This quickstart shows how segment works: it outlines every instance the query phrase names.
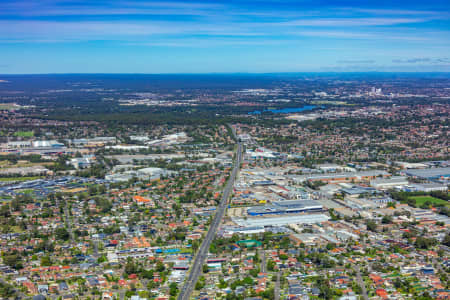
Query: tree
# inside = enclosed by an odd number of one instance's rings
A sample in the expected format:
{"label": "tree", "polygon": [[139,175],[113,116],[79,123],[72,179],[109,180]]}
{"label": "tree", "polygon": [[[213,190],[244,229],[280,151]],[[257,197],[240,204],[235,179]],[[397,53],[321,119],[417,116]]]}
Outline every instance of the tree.
{"label": "tree", "polygon": [[442,244],[448,247],[450,247],[450,232],[448,232],[445,236],[442,242]]}
{"label": "tree", "polygon": [[269,261],[268,259],[267,266],[267,270],[270,271],[274,271],[276,265],[275,261],[274,261],[270,259]]}
{"label": "tree", "polygon": [[158,272],[162,272],[166,269],[165,268],[164,264],[160,261],[159,260],[156,266],[156,271]]}
{"label": "tree", "polygon": [[318,278],[317,282],[320,292],[320,298],[323,299],[332,299],[333,295],[333,292],[329,285],[329,283],[325,278],[321,277],[319,278]]}
{"label": "tree", "polygon": [[383,216],[381,223],[382,221],[382,224],[388,224],[392,223],[392,217],[387,215]]}
{"label": "tree", "polygon": [[62,240],[65,241],[69,240],[70,236],[68,231],[63,227],[59,227],[61,228],[57,228],[55,232],[55,236],[58,240]]}
{"label": "tree", "polygon": [[420,236],[419,235],[416,239],[415,245],[417,248],[424,249],[428,249],[428,248],[437,244],[437,240],[433,238],[427,238]]}
{"label": "tree", "polygon": [[131,258],[129,258],[125,266],[124,272],[129,275],[137,273],[137,267],[136,265]]}
{"label": "tree", "polygon": [[10,215],[10,210],[8,205],[2,205],[0,208],[0,216],[5,217],[3,218],[8,218]]}
{"label": "tree", "polygon": [[395,202],[391,201],[392,202],[388,202],[387,205],[388,208],[396,208],[396,206]]}
{"label": "tree", "polygon": [[3,258],[3,263],[17,270],[22,268],[22,260],[19,254],[17,253],[12,253],[14,254],[4,255]]}
{"label": "tree", "polygon": [[169,286],[169,294],[172,296],[176,296],[178,293],[178,288],[176,283],[174,282],[172,282]]}
{"label": "tree", "polygon": [[376,223],[372,220],[368,220],[366,223],[367,230],[369,230],[375,232],[376,232],[377,227]]}
{"label": "tree", "polygon": [[246,277],[242,280],[242,284],[243,283],[246,285],[253,285],[254,282],[252,278],[250,277]]}
{"label": "tree", "polygon": [[104,255],[102,255],[102,256],[98,258],[97,262],[100,263],[107,262],[107,257]]}
{"label": "tree", "polygon": [[220,278],[219,282],[218,287],[222,289],[226,288],[228,285],[226,281],[222,278]]}
{"label": "tree", "polygon": [[14,290],[13,286],[10,285],[6,283],[0,281],[0,297],[3,299],[8,299],[12,298],[15,294],[15,290]]}
{"label": "tree", "polygon": [[51,260],[49,256],[45,256],[41,257],[41,262],[40,260],[41,266],[51,266],[52,264]]}
{"label": "tree", "polygon": [[208,273],[209,272],[209,268],[207,264],[204,264],[202,267],[202,268],[203,273]]}

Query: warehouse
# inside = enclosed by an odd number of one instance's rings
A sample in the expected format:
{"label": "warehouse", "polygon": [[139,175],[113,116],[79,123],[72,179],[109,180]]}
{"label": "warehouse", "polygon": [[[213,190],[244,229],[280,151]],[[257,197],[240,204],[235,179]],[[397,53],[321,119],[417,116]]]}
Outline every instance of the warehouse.
{"label": "warehouse", "polygon": [[412,184],[410,187],[414,189],[415,191],[426,192],[439,191],[446,192],[448,189],[446,185],[435,183],[422,183],[420,184]]}
{"label": "warehouse", "polygon": [[392,178],[386,179],[382,178],[371,180],[370,183],[371,186],[377,189],[387,189],[404,186],[409,184],[409,183],[406,177],[402,176],[393,176]]}
{"label": "warehouse", "polygon": [[279,217],[269,218],[249,218],[245,219],[241,218],[232,219],[237,225],[245,227],[264,226],[282,226],[292,224],[308,224],[319,223],[324,222],[329,220],[329,217],[323,214],[311,214],[307,215],[300,215]]}
{"label": "warehouse", "polygon": [[252,207],[247,210],[247,213],[252,216],[264,215],[271,214],[299,213],[308,212],[315,212],[323,210],[323,206],[318,202],[313,200],[289,200],[287,201],[283,201],[273,202],[272,204],[263,206],[258,206]]}
{"label": "warehouse", "polygon": [[321,181],[325,183],[336,183],[357,181],[374,179],[378,177],[386,177],[390,174],[382,170],[372,170],[368,171],[354,172],[334,173],[326,174],[302,175],[294,177],[293,176],[293,180],[298,183],[301,183],[307,181]]}
{"label": "warehouse", "polygon": [[446,167],[444,168],[439,168],[419,169],[414,169],[406,170],[405,172],[408,176],[426,179],[430,180],[444,178],[449,178],[450,176],[450,167]]}

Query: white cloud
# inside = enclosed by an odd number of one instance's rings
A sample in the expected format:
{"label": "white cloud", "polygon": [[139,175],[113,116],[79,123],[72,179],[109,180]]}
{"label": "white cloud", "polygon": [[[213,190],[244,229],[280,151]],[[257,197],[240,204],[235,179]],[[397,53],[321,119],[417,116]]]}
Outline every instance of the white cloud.
{"label": "white cloud", "polygon": [[291,21],[279,23],[278,25],[289,26],[303,26],[326,27],[331,27],[335,26],[339,27],[362,26],[381,26],[394,25],[416,23],[426,22],[428,19],[420,18],[322,18],[318,19],[308,19]]}

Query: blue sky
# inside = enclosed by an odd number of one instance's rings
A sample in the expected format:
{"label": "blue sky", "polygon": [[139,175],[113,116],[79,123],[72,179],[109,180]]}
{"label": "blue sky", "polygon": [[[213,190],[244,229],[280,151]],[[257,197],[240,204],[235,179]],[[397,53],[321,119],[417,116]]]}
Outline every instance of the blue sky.
{"label": "blue sky", "polygon": [[398,71],[414,72],[433,71],[450,71],[450,1],[431,0],[427,1],[370,1],[280,0],[202,1],[84,0],[1,0],[0,5],[0,73],[200,73],[223,72]]}

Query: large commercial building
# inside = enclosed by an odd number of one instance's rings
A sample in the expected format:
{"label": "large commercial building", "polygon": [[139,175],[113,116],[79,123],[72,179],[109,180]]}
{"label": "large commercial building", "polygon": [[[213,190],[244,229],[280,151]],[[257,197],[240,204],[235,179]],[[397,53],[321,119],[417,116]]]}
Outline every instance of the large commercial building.
{"label": "large commercial building", "polygon": [[414,191],[426,192],[439,191],[446,192],[448,189],[447,185],[440,184],[436,183],[423,183],[419,184],[413,184],[409,186],[408,187]]}
{"label": "large commercial building", "polygon": [[133,178],[136,178],[140,180],[158,179],[162,176],[169,176],[174,174],[177,172],[159,168],[144,168],[137,170],[131,170],[121,173],[109,174],[105,176],[105,180],[115,182],[127,181]]}
{"label": "large commercial building", "polygon": [[1,145],[2,148],[9,149],[15,149],[34,148],[60,148],[64,147],[64,144],[57,142],[59,141],[53,140],[38,140],[34,141],[15,141],[6,143]]}
{"label": "large commercial building", "polygon": [[307,212],[313,212],[322,211],[323,207],[319,202],[312,200],[288,200],[286,201],[282,201],[274,202],[270,205],[258,206],[252,207],[247,210],[247,213],[252,216],[272,214],[300,213]]}
{"label": "large commercial building", "polygon": [[426,179],[431,180],[441,179],[446,178],[450,178],[450,167],[445,167],[443,168],[438,168],[418,169],[410,169],[405,171],[405,172],[408,176]]}
{"label": "large commercial building", "polygon": [[237,225],[245,227],[270,226],[282,226],[292,224],[311,224],[324,222],[329,220],[329,217],[323,214],[310,214],[306,215],[299,215],[278,217],[268,218],[249,218],[245,219],[241,218],[232,219]]}
{"label": "large commercial building", "polygon": [[378,177],[386,177],[390,174],[382,170],[371,170],[369,171],[354,172],[334,173],[322,174],[302,175],[294,177],[293,176],[293,180],[297,182],[314,181],[321,181],[325,183],[337,183],[357,181],[374,179]]}
{"label": "large commercial building", "polygon": [[375,188],[380,189],[390,189],[392,188],[404,186],[409,184],[409,183],[406,177],[402,176],[394,176],[388,179],[381,178],[375,179],[370,181],[370,185]]}

